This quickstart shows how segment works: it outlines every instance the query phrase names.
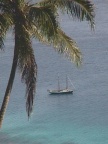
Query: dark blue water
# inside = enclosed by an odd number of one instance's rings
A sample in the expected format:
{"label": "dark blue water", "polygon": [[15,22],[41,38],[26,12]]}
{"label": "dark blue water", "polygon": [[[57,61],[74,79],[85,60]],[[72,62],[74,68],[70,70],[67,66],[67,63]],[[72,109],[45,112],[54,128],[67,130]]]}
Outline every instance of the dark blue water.
{"label": "dark blue water", "polygon": [[[65,32],[69,35],[76,40],[82,52],[83,56],[83,62],[82,66],[78,68],[68,60],[62,56],[57,54],[54,49],[43,45],[36,41],[33,42],[34,49],[38,66],[38,73],[37,92],[35,100],[34,109],[33,113],[30,120],[28,121],[25,109],[25,87],[20,81],[20,74],[17,72],[10,100],[7,111],[5,117],[2,129],[0,131],[0,143],[7,144],[73,144],[108,144],[108,75],[108,14],[108,1],[104,0],[104,4],[102,0],[95,0],[96,18],[96,25],[95,32],[91,32],[90,28],[86,22],[81,23],[76,21],[74,22],[66,17],[62,18],[61,24]],[[11,34],[9,33],[6,40],[6,50],[0,54],[0,90],[1,94],[0,99],[0,104],[1,104],[4,93],[8,79],[9,74],[12,60],[14,43]],[[59,72],[60,77],[61,87],[65,86],[65,78],[66,74],[70,77],[75,87],[73,95],[52,96],[47,93],[47,89],[57,88],[57,76]]]}

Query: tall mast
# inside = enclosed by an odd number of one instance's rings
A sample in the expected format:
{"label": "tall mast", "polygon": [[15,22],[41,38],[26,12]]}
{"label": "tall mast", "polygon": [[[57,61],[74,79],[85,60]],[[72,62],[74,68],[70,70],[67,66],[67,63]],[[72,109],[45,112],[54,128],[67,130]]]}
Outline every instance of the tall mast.
{"label": "tall mast", "polygon": [[58,92],[60,90],[60,86],[59,79],[59,74],[58,76]]}
{"label": "tall mast", "polygon": [[68,79],[66,75],[66,89],[68,89]]}

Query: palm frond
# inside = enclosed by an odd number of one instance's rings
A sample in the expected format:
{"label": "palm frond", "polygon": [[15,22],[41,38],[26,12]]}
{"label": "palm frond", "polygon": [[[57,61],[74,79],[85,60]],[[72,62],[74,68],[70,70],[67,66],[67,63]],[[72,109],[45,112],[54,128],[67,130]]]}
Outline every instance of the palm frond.
{"label": "palm frond", "polygon": [[16,41],[19,50],[18,63],[18,67],[22,74],[22,83],[23,81],[26,85],[26,108],[28,115],[29,118],[30,116],[30,115],[33,109],[33,103],[35,94],[36,86],[37,69],[37,65],[36,64],[34,55],[33,50],[31,44],[30,35],[28,31],[26,18],[24,21],[19,21],[19,23],[16,23],[16,32],[15,30],[17,37],[17,43]]}
{"label": "palm frond", "polygon": [[67,2],[69,3],[65,3],[67,10],[67,12],[70,12],[73,17],[77,18],[82,21],[85,20],[89,21],[91,25],[91,28],[94,28],[94,15],[95,17],[94,10],[94,5],[90,2],[92,1],[86,0],[76,0],[72,1],[73,0],[69,1]]}
{"label": "palm frond", "polygon": [[80,50],[79,49],[75,41],[73,40],[68,36],[60,29],[57,30],[57,35],[56,35],[54,40],[53,45],[56,51],[57,51],[62,54],[63,54],[72,61],[76,63],[77,65],[81,64],[82,59]]}
{"label": "palm frond", "polygon": [[29,21],[33,23],[38,30],[39,32],[40,33],[50,41],[52,40],[56,32],[58,25],[58,23],[56,19],[56,15],[54,9],[50,6],[40,7],[42,6],[38,7],[34,6],[35,7],[31,7],[29,13]]}
{"label": "palm frond", "polygon": [[0,0],[0,3],[3,3],[5,4],[10,1],[8,0]]}
{"label": "palm frond", "polygon": [[80,20],[80,21],[87,20],[90,24],[92,29],[93,28],[94,28],[95,23],[94,20],[95,15],[94,12],[94,4],[89,0],[45,0],[39,3],[42,5],[47,5],[51,4],[62,10],[63,14],[65,12],[67,12],[67,14],[71,14],[73,18],[76,18]]}
{"label": "palm frond", "polygon": [[3,49],[4,43],[5,42],[3,42],[6,35],[6,33],[10,26],[11,27],[13,23],[12,17],[8,14],[6,13],[2,13],[4,14],[0,14],[0,49]]}
{"label": "palm frond", "polygon": [[45,44],[49,45],[53,45],[54,49],[59,53],[64,55],[68,58],[73,62],[74,62],[78,65],[80,65],[82,61],[82,58],[81,53],[78,46],[77,45],[75,41],[68,36],[59,28],[58,27],[56,34],[54,35],[54,39],[53,39],[50,41],[48,41],[43,35],[42,36],[40,32],[39,34],[38,29],[36,32],[36,28],[34,31],[35,33],[35,37],[39,39],[37,40],[39,40]]}
{"label": "palm frond", "polygon": [[14,4],[18,6],[16,7],[20,7],[18,8],[23,9],[25,5],[26,4],[24,0],[16,0],[11,3],[16,3]]}
{"label": "palm frond", "polygon": [[0,11],[2,12],[6,10],[7,8],[7,6],[1,2],[0,3]]}
{"label": "palm frond", "polygon": [[24,81],[26,85],[26,110],[28,114],[28,117],[30,117],[30,115],[33,109],[33,105],[35,93],[36,87],[36,82],[37,70],[37,66],[35,60],[34,54],[32,53],[30,54],[29,52],[29,60],[27,61],[26,62],[23,67],[22,72],[22,81]]}
{"label": "palm frond", "polygon": [[45,44],[49,44],[50,43],[47,38],[47,37],[44,36],[39,30],[40,29],[36,29],[38,28],[32,23],[32,26],[31,24],[29,32],[31,36],[31,37],[36,39]]}
{"label": "palm frond", "polygon": [[9,2],[9,0],[0,0],[0,6],[3,5],[1,6],[8,4]]}
{"label": "palm frond", "polygon": [[13,2],[10,0],[0,0],[0,11],[3,12],[9,12],[13,10]]}

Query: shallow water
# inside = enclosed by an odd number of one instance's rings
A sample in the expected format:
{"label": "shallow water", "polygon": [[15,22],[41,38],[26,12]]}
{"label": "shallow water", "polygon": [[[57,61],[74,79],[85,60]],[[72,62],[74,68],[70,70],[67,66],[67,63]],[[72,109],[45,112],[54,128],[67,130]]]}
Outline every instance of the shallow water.
{"label": "shallow water", "polygon": [[[66,59],[60,55],[59,55],[51,48],[43,45],[35,41],[33,43],[36,59],[38,66],[37,94],[36,95],[34,109],[31,119],[28,121],[25,109],[25,89],[24,85],[20,83],[20,76],[17,72],[10,100],[1,131],[0,132],[0,143],[7,144],[73,144],[108,144],[108,75],[107,77],[108,71],[108,29],[107,31],[108,23],[108,8],[107,10],[108,2],[105,0],[103,4],[101,0],[95,0],[96,8],[96,27],[95,32],[92,32],[86,22],[82,23],[70,21],[66,16],[62,20],[62,26],[66,33],[75,39],[80,47],[83,54],[83,66],[77,69],[74,64],[71,63]],[[0,92],[1,90],[0,104],[1,104],[7,82],[10,70],[12,60],[13,50],[13,41],[10,39],[12,38],[9,33],[6,42],[6,50],[0,56]],[[47,94],[47,89],[53,88],[57,88],[57,76],[58,72],[60,75],[61,88],[65,86],[65,78],[66,74],[70,77],[75,87],[73,95],[68,95],[54,96]]]}

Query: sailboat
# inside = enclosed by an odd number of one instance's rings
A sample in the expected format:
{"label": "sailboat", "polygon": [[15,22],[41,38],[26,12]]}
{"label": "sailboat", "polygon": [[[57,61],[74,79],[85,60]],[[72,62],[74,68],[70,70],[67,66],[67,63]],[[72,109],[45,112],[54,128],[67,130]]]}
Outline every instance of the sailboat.
{"label": "sailboat", "polygon": [[65,89],[61,89],[60,86],[59,79],[59,75],[58,78],[58,89],[54,90],[46,90],[50,93],[48,94],[72,94],[73,92],[73,90],[69,89],[68,86],[68,78],[66,76],[66,88]]}

